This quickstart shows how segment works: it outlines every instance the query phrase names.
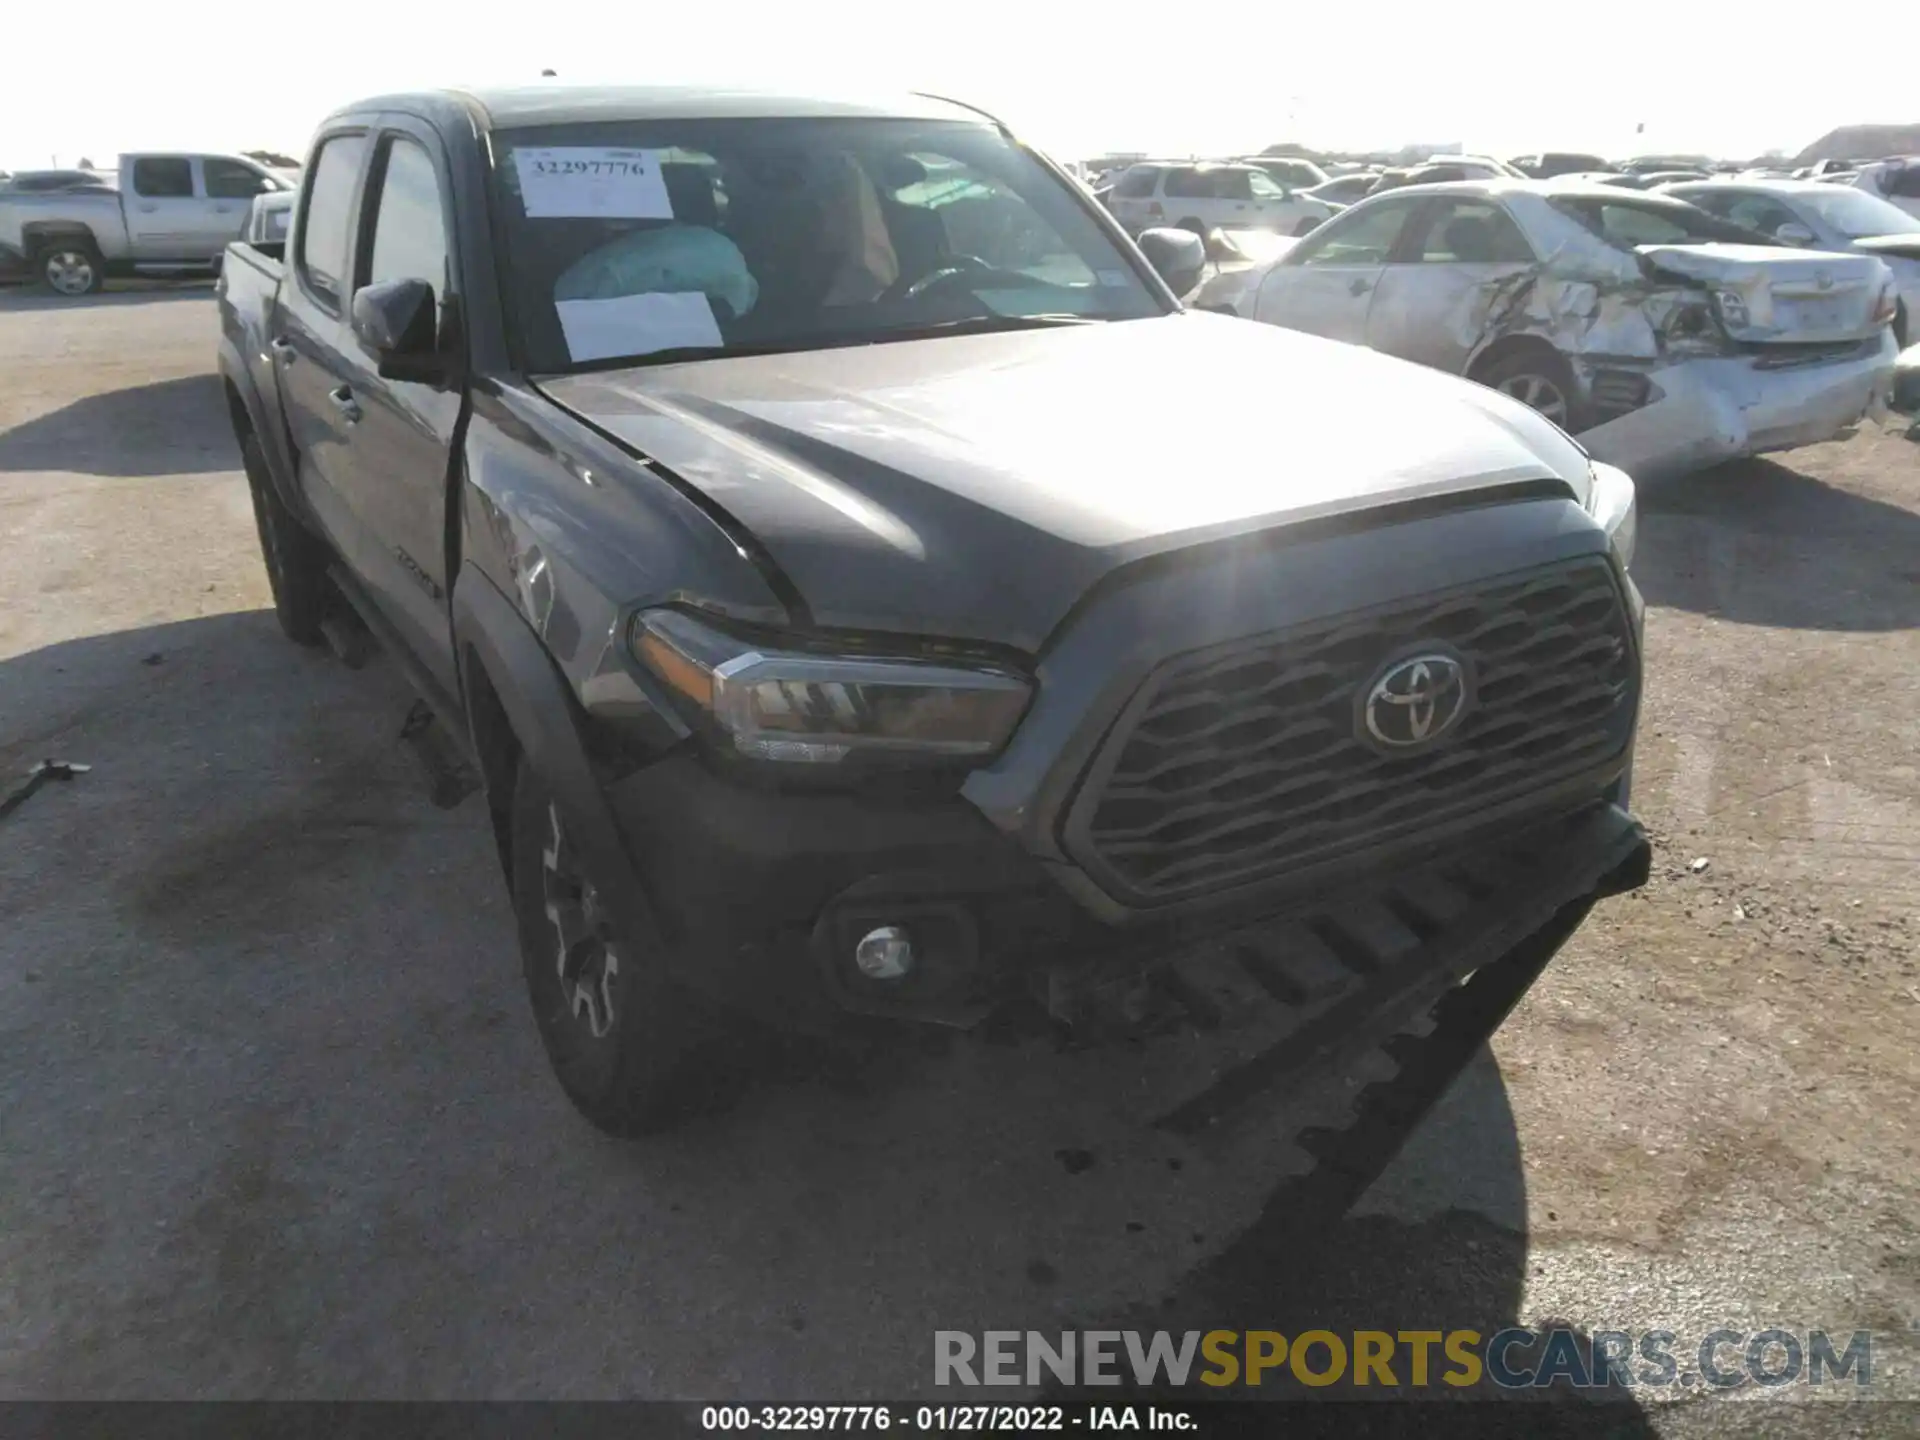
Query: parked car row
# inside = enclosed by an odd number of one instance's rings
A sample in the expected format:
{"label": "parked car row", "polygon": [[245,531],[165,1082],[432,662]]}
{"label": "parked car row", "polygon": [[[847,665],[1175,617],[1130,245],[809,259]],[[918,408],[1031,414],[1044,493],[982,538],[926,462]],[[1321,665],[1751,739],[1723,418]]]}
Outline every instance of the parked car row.
{"label": "parked car row", "polygon": [[[1573,177],[1622,188],[1648,190],[1671,184],[1712,179],[1765,180],[1807,179],[1830,185],[1855,186],[1920,216],[1920,156],[1890,157],[1873,160],[1823,161],[1805,167],[1743,167],[1698,156],[1649,155],[1614,163],[1594,153],[1548,151],[1519,156],[1508,162],[1484,155],[1434,154],[1419,162],[1391,165],[1317,161],[1302,155],[1258,155],[1227,161],[1141,161],[1128,163],[1153,165],[1229,163],[1257,166],[1278,184],[1341,208],[1371,194],[1416,184],[1502,177],[1548,179]],[[1097,193],[1111,189],[1127,171],[1127,164],[1107,168],[1091,185]]]}
{"label": "parked car row", "polygon": [[1897,345],[1903,349],[1920,338],[1920,221],[1890,203],[1859,190],[1800,180],[1735,180],[1680,183],[1662,188],[1661,193],[1684,200],[1747,231],[1762,234],[1789,245],[1835,252],[1873,255],[1886,265],[1894,277],[1897,305],[1892,327]]}

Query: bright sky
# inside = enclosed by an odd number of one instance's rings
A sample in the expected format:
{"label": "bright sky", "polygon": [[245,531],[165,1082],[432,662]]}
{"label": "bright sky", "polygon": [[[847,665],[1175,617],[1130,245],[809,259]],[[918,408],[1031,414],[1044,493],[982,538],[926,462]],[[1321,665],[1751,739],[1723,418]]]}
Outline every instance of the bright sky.
{"label": "bright sky", "polygon": [[1616,157],[1642,152],[1701,151],[1743,158],[1774,146],[1796,150],[1836,124],[1920,120],[1867,61],[1845,47],[1769,77],[1788,52],[1749,43],[1767,30],[1766,9],[1702,0],[1586,0],[1582,4],[1335,5],[1304,16],[1289,7],[984,0],[719,0],[678,4],[561,0],[535,5],[462,5],[403,0],[236,4],[195,13],[141,1],[109,0],[89,8],[86,44],[20,42],[0,91],[0,166],[14,169],[91,159],[105,167],[121,149],[271,149],[300,154],[315,123],[335,106],[371,93],[436,85],[536,81],[543,67],[578,80],[935,91],[987,107],[1062,160],[1129,148],[1169,153],[1246,151],[1287,139],[1338,148],[1457,142],[1504,156],[1542,148],[1594,149]]}

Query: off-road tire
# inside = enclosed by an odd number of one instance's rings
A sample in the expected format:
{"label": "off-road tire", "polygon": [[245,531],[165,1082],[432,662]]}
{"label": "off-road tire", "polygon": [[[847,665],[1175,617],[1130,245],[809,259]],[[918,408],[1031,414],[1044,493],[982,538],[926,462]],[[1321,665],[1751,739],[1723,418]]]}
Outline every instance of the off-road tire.
{"label": "off-road tire", "polygon": [[[566,911],[566,895],[554,902],[555,887],[566,887],[566,877],[557,873],[555,852],[572,845],[578,829],[535,768],[523,758],[516,769],[511,808],[510,876],[525,978],[536,1024],[557,1079],[572,1104],[595,1128],[624,1139],[668,1129],[694,1111],[696,1061],[705,1053],[716,1032],[704,1005],[668,977],[657,939],[628,935],[594,902],[586,908],[600,920],[597,927]],[[605,990],[596,981],[590,1003],[576,993],[584,969],[567,978],[561,969],[594,944],[617,957],[617,968]],[[574,847],[569,862],[584,871],[584,856]],[[589,876],[582,876],[588,896],[596,895]],[[588,936],[568,946],[566,936],[582,933]]]}
{"label": "off-road tire", "polygon": [[324,642],[321,626],[331,601],[331,584],[327,576],[328,554],[326,546],[289,511],[274,487],[258,437],[249,432],[240,438],[242,458],[251,496],[262,553],[274,601],[276,618],[287,637],[302,646],[316,646]]}

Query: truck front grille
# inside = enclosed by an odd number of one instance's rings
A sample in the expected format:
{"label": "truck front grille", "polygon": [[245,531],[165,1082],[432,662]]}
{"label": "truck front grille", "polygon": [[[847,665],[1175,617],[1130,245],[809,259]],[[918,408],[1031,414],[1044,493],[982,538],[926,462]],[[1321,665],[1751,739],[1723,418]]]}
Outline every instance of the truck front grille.
{"label": "truck front grille", "polygon": [[[1132,904],[1160,903],[1276,876],[1368,848],[1404,841],[1595,771],[1624,749],[1631,735],[1636,670],[1624,601],[1609,563],[1594,557],[1171,658],[1148,675],[1090,768],[1066,823],[1068,847],[1106,889]],[[1455,731],[1430,749],[1395,757],[1362,740],[1356,721],[1360,692],[1389,660],[1439,642],[1463,658],[1472,678],[1474,705]]]}

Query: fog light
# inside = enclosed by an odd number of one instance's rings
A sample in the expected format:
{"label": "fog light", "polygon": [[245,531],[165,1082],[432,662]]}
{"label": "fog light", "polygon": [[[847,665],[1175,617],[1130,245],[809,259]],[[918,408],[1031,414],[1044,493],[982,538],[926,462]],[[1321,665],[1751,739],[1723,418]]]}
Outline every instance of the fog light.
{"label": "fog light", "polygon": [[857,944],[854,955],[855,963],[860,972],[869,979],[892,980],[903,978],[912,970],[916,959],[907,931],[897,926],[884,926],[868,932]]}

